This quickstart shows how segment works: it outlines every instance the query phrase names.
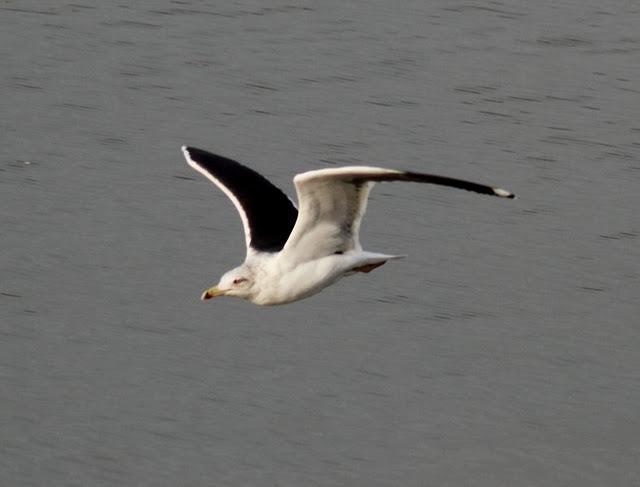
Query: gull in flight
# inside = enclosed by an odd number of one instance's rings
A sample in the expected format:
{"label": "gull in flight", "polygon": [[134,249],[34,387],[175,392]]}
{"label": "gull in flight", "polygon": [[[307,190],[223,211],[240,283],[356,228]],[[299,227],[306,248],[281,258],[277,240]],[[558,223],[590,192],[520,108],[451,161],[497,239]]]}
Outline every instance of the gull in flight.
{"label": "gull in flight", "polygon": [[257,172],[233,160],[196,148],[183,146],[182,150],[189,165],[209,179],[226,194],[238,210],[243,224],[247,250],[246,259],[241,265],[224,274],[217,285],[206,289],[201,296],[203,300],[219,296],[233,296],[245,299],[259,305],[285,304],[311,296],[345,276],[360,272],[367,273],[393,259],[404,257],[364,251],[359,240],[359,230],[371,188],[376,182],[401,181],[436,184],[506,198],[515,198],[514,194],[505,190],[463,180],[429,174],[365,166],[352,166],[314,170],[298,174],[293,178],[298,198],[298,207],[278,188]]}

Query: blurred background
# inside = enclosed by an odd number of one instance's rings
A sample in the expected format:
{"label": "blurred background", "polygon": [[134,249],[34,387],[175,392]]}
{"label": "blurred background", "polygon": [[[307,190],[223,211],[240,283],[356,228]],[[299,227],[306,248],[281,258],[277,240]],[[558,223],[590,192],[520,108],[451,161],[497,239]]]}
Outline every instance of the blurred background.
{"label": "blurred background", "polygon": [[[90,485],[457,486],[632,485],[640,482],[640,305],[640,195],[640,4],[615,0],[544,2],[506,1],[233,1],[168,0],[131,2],[0,0],[0,485]],[[233,206],[218,189],[186,165],[179,149],[185,143],[246,162],[293,196],[293,174],[334,165],[366,164],[429,172],[498,185],[518,194],[515,202],[423,185],[379,185],[374,189],[361,232],[367,250],[410,255],[370,274],[348,278],[312,298],[282,307],[262,308],[232,298],[200,303],[200,291],[245,258],[241,224]]]}

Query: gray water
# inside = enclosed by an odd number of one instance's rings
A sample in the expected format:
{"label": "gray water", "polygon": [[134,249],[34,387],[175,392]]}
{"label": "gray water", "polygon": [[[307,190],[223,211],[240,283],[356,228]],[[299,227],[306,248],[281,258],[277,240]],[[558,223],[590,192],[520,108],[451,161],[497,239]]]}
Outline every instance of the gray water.
{"label": "gray water", "polygon": [[[132,2],[1,0],[0,5],[0,461],[0,485],[13,486],[426,486],[624,486],[640,484],[640,249],[640,4],[631,1],[333,2],[163,0]],[[293,195],[291,176],[300,171],[343,164],[370,164],[424,171],[496,184],[519,194],[515,202],[423,185],[388,184],[375,187],[361,233],[366,249],[410,255],[368,274],[351,277],[305,301],[267,309],[229,298],[200,303],[199,293],[244,258],[240,220],[223,194],[185,164],[178,147],[184,143],[243,160]]]}

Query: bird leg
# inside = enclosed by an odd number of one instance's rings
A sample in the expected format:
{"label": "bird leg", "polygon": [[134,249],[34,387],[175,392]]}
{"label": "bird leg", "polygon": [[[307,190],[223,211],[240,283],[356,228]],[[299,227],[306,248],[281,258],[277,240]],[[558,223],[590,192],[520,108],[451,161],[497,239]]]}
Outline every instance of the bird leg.
{"label": "bird leg", "polygon": [[386,263],[386,261],[382,261],[382,262],[367,264],[357,267],[353,268],[352,270],[356,272],[359,272],[368,273]]}

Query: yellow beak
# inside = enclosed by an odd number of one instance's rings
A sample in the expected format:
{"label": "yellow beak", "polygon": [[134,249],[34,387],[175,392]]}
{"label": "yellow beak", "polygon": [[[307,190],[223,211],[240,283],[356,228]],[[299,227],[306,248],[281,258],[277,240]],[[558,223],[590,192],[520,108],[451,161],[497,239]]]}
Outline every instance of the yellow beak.
{"label": "yellow beak", "polygon": [[207,289],[202,293],[201,298],[202,300],[206,300],[215,297],[220,296],[225,294],[225,291],[220,289],[216,286]]}

